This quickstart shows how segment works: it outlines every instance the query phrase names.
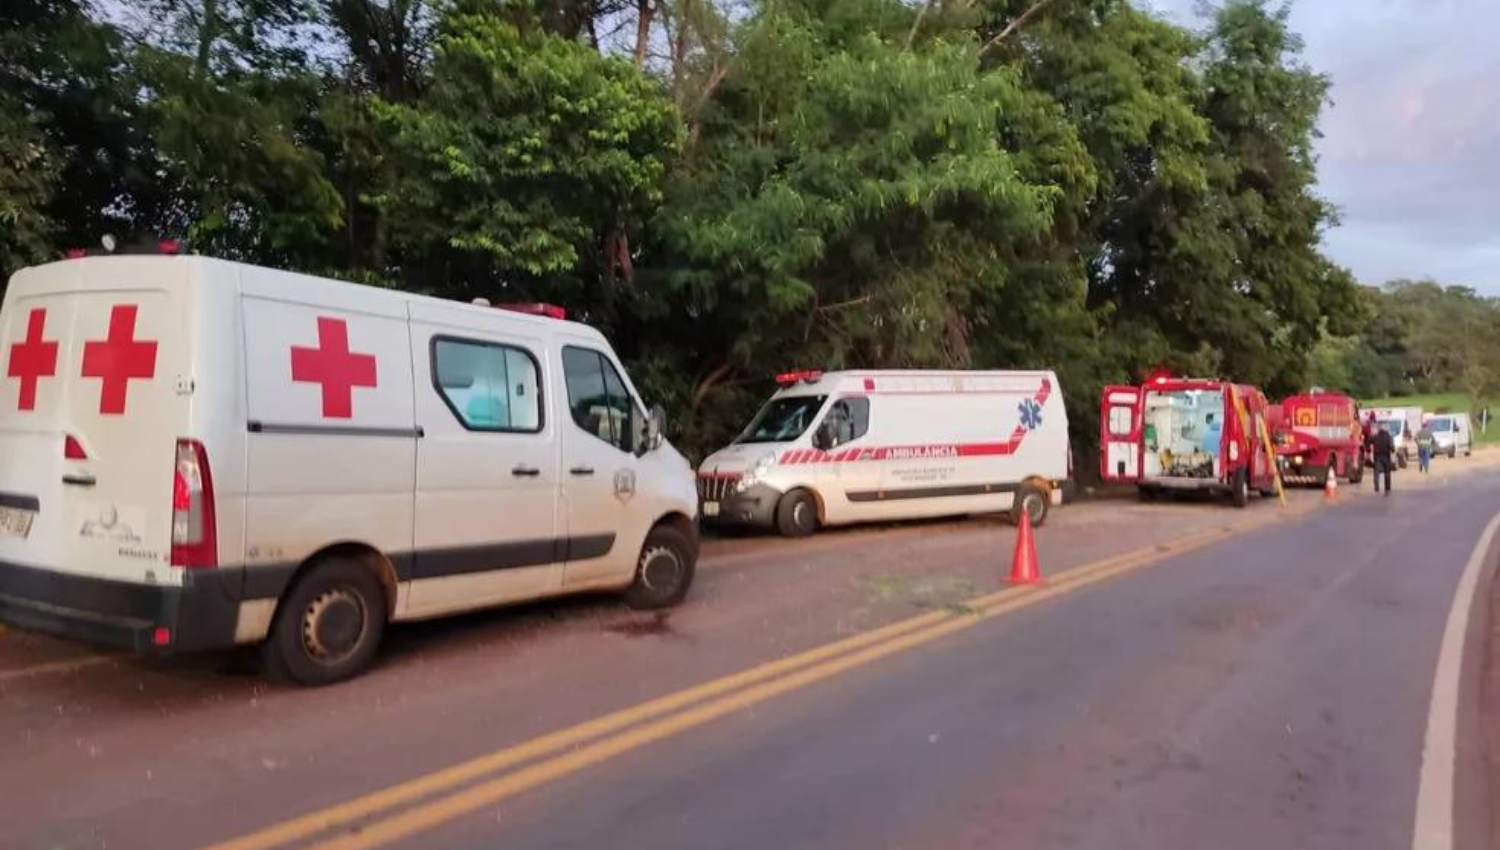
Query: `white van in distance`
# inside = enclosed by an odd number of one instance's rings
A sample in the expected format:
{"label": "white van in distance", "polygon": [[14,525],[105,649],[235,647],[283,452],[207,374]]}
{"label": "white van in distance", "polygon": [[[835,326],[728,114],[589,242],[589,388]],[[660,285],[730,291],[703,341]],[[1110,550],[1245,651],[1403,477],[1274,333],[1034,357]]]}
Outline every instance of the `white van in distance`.
{"label": "white van in distance", "polygon": [[69,260],[19,271],[10,282],[0,319],[0,622],[142,651],[176,651],[261,643],[271,671],[309,685],[353,676],[372,660],[386,624],[585,590],[620,590],[633,606],[675,605],[689,590],[697,557],[696,497],[691,467],[661,436],[660,410],[650,416],[604,337],[582,324],[191,256],[113,256]]}
{"label": "white van in distance", "polygon": [[778,376],[781,388],[762,408],[735,442],[705,459],[697,471],[702,514],[707,523],[773,528],[788,536],[805,536],[821,526],[1005,511],[1018,515],[1023,504],[1034,523],[1044,523],[1050,505],[1060,504],[1071,472],[1067,419],[1057,378],[1050,372],[984,371],[809,371]]}
{"label": "white van in distance", "polygon": [[1473,427],[1468,413],[1447,413],[1434,415],[1427,419],[1426,424],[1432,431],[1434,442],[1434,455],[1445,454],[1450,458],[1473,455]]}

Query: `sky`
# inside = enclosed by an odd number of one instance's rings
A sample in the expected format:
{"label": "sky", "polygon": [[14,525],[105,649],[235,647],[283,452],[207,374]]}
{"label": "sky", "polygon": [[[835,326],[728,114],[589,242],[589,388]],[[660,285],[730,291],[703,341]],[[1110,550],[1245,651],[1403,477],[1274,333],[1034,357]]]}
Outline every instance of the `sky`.
{"label": "sky", "polygon": [[[1291,28],[1305,39],[1305,63],[1332,78],[1331,104],[1324,110],[1319,145],[1320,194],[1339,208],[1341,223],[1325,234],[1325,251],[1369,285],[1401,277],[1470,285],[1487,295],[1500,296],[1500,0],[1292,0]],[[1177,21],[1201,30],[1203,22],[1194,15],[1198,0],[1151,0],[1146,4]]]}

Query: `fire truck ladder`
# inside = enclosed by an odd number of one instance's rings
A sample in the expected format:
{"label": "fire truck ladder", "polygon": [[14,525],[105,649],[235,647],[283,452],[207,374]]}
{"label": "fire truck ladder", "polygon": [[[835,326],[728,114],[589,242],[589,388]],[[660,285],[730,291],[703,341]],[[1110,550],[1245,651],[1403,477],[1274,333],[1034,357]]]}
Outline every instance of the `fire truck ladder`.
{"label": "fire truck ladder", "polygon": [[[1266,455],[1266,459],[1274,479],[1278,498],[1282,507],[1287,505],[1283,484],[1270,438],[1263,418],[1257,420],[1256,424],[1260,441]],[[1240,423],[1241,433],[1250,433],[1251,429],[1248,413],[1235,385],[1229,384],[1229,393]]]}

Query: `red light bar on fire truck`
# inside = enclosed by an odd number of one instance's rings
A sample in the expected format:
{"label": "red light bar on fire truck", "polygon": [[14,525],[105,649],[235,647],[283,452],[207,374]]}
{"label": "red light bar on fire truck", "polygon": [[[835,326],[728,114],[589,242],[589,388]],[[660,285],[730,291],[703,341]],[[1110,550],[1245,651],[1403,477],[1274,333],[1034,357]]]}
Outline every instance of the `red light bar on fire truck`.
{"label": "red light bar on fire truck", "polygon": [[804,382],[812,383],[820,380],[823,374],[822,370],[800,370],[778,374],[775,379],[777,384],[781,386],[789,386]]}

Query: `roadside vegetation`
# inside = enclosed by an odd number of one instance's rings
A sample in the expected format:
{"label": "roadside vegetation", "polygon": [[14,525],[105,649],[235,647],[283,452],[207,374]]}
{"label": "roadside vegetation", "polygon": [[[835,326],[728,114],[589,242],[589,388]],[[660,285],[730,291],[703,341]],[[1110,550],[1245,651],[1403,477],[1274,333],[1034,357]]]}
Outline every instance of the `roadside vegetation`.
{"label": "roadside vegetation", "polygon": [[1469,292],[1419,283],[1366,291],[1317,248],[1336,212],[1316,194],[1312,143],[1330,81],[1303,63],[1284,9],[1263,0],[1229,1],[1193,32],[1122,0],[137,0],[11,0],[0,12],[0,271],[54,258],[110,233],[121,239],[183,237],[196,252],[454,298],[554,302],[610,334],[649,398],[668,404],[675,439],[692,455],[726,441],[770,389],[773,374],[795,367],[1054,367],[1061,373],[1083,470],[1096,432],[1098,388],[1160,365],[1258,383],[1275,396],[1318,382],[1370,395],[1416,390],[1493,391],[1495,305]]}

